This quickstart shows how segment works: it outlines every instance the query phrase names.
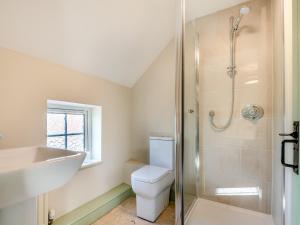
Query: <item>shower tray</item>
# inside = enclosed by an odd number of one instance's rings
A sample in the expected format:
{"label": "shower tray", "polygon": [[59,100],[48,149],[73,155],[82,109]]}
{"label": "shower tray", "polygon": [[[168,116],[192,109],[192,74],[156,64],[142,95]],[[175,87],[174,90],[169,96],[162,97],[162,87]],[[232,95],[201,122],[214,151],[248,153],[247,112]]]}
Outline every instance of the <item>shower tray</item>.
{"label": "shower tray", "polygon": [[274,225],[272,219],[271,215],[266,214],[257,212],[228,205],[199,198],[187,218],[186,225],[234,225]]}

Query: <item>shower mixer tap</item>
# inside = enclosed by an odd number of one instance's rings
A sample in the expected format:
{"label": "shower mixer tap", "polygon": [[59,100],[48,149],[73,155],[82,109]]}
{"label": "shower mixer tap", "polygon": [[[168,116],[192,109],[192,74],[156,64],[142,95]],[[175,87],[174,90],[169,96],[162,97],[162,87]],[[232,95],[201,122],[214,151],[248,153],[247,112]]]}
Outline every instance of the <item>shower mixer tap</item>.
{"label": "shower mixer tap", "polygon": [[227,73],[230,78],[233,78],[236,74],[237,72],[235,68],[237,67],[235,66],[228,66],[227,69]]}

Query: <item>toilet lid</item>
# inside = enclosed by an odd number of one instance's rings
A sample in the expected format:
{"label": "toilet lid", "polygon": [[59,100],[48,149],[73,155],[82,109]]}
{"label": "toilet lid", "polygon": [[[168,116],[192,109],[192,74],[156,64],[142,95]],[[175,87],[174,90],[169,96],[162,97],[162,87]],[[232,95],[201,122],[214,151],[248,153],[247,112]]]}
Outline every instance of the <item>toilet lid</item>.
{"label": "toilet lid", "polygon": [[132,176],[134,180],[141,181],[147,183],[154,183],[158,181],[165,176],[170,173],[170,171],[169,169],[160,167],[147,165],[139,169],[132,173]]}

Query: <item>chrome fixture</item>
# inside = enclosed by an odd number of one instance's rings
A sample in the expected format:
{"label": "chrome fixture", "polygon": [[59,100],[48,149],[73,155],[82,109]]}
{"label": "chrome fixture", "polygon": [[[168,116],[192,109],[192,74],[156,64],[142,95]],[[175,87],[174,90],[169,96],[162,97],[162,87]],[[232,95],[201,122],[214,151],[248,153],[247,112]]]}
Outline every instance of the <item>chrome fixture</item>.
{"label": "chrome fixture", "polygon": [[215,112],[216,111],[212,110],[209,112],[209,120],[213,129],[217,131],[223,131],[227,129],[230,125],[232,121],[233,114],[234,108],[235,85],[235,75],[237,74],[235,62],[235,54],[236,36],[239,30],[239,26],[242,19],[244,15],[248,14],[250,12],[250,8],[248,7],[242,7],[240,10],[240,15],[237,17],[230,17],[230,64],[227,68],[227,75],[231,78],[232,82],[232,88],[231,93],[232,91],[231,102],[230,115],[225,125],[221,126],[216,125],[214,121]]}
{"label": "chrome fixture", "polygon": [[175,175],[175,225],[184,225],[184,219],[183,196],[183,155],[184,137],[183,122],[184,118],[183,114],[184,98],[184,92],[183,88],[184,80],[183,76],[184,74],[184,38],[185,16],[185,0],[177,0],[177,20],[176,43],[176,63],[175,86],[175,162],[176,166]]}
{"label": "chrome fixture", "polygon": [[241,114],[243,118],[252,122],[254,122],[258,120],[263,117],[264,113],[264,111],[262,107],[257,105],[252,104],[248,104],[250,105],[246,105],[241,111]]}
{"label": "chrome fixture", "polygon": [[232,25],[232,29],[236,30],[237,31],[239,27],[239,25],[241,21],[243,16],[249,14],[250,12],[250,8],[246,6],[242,7],[240,10],[240,15],[236,18],[232,17],[230,17],[234,20]]}

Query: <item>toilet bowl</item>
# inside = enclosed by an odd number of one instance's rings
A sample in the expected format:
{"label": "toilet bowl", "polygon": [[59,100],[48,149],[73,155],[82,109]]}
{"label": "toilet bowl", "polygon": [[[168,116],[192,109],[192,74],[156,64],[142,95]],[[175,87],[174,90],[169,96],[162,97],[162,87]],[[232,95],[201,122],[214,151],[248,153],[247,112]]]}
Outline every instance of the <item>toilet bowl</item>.
{"label": "toilet bowl", "polygon": [[152,222],[154,222],[161,212],[169,205],[169,200],[170,188],[174,180],[174,175],[173,171],[165,168],[147,165],[138,170],[133,173],[131,177],[132,181],[132,186],[133,190],[136,194],[137,206],[137,215],[140,217]]}
{"label": "toilet bowl", "polygon": [[150,164],[142,167],[131,174],[131,182],[133,191],[136,193],[137,216],[152,222],[154,222],[164,209],[168,206],[169,202],[170,189],[172,184],[174,181],[174,173],[173,169],[174,161],[173,139],[169,138],[155,137],[150,137]]}

